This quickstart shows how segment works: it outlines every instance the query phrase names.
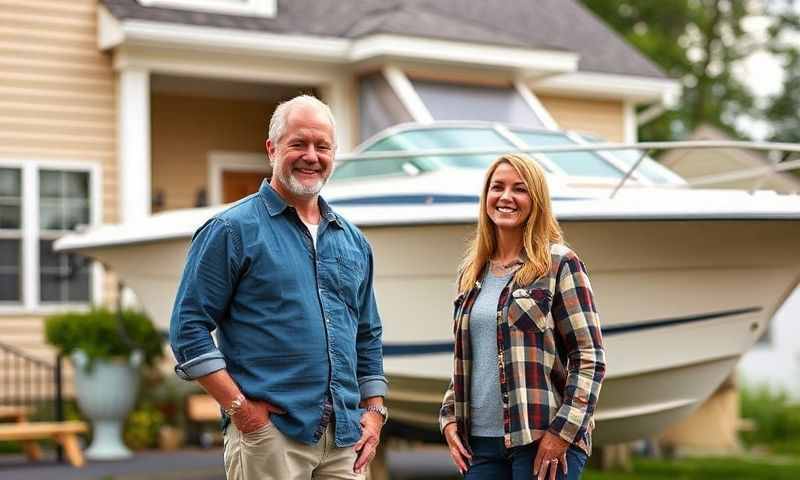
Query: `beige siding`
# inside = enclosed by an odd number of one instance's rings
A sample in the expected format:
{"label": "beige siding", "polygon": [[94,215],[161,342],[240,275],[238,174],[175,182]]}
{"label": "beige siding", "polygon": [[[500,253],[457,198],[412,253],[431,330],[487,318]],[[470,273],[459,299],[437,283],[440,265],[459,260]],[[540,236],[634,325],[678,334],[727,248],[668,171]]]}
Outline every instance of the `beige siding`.
{"label": "beige siding", "polygon": [[274,108],[274,104],[268,102],[181,96],[166,94],[154,94],[151,103],[152,127],[152,187],[154,193],[162,191],[164,195],[164,205],[161,210],[194,207],[200,189],[208,190],[208,154],[212,151],[224,151],[260,153],[265,151],[266,123]]}
{"label": "beige siding", "polygon": [[24,160],[28,159],[49,160],[89,161],[101,165],[103,178],[103,221],[114,222],[117,218],[117,171],[116,167],[114,77],[109,56],[99,51],[96,45],[96,0],[36,0],[0,0],[0,88],[0,159]]}
{"label": "beige siding", "polygon": [[[100,166],[102,171],[102,206],[104,222],[115,222],[117,218],[117,176],[115,134],[116,117],[114,76],[110,56],[97,50],[96,0],[0,0],[0,120],[0,160],[90,162]],[[52,361],[54,351],[44,343],[42,318],[38,316],[7,316],[0,316],[0,342],[10,344],[33,356]],[[106,292],[113,293],[108,276],[104,288]],[[0,369],[0,378],[9,373]]]}
{"label": "beige siding", "polygon": [[562,129],[570,130],[597,135],[609,141],[624,141],[624,107],[621,101],[594,100],[583,98],[570,98],[536,94],[538,98]]}

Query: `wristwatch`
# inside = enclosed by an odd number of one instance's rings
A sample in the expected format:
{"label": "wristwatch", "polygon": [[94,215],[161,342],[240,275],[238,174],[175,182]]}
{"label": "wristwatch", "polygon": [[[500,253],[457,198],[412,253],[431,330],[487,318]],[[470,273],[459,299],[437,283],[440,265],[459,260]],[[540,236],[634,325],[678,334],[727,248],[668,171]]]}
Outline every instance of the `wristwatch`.
{"label": "wristwatch", "polygon": [[376,405],[367,405],[365,408],[365,412],[372,412],[380,414],[383,418],[383,424],[385,425],[388,420],[389,416],[388,414],[388,410],[385,406],[381,405],[380,406]]}
{"label": "wristwatch", "polygon": [[223,412],[229,417],[233,417],[240,410],[244,403],[245,399],[246,399],[244,395],[240,393],[231,403],[227,408],[223,406]]}

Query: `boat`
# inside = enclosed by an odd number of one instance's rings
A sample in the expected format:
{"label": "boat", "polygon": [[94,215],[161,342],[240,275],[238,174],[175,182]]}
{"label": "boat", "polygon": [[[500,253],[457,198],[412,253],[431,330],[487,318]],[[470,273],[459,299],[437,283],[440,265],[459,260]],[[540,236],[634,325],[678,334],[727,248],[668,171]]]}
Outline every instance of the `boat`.
{"label": "boat", "polygon": [[[390,381],[389,406],[396,433],[419,438],[435,434],[438,409],[452,370],[452,302],[455,292],[455,272],[477,219],[478,194],[485,166],[501,152],[518,151],[530,153],[546,170],[555,212],[569,244],[588,266],[599,310],[607,353],[607,373],[596,412],[595,445],[609,445],[650,437],[689,415],[724,381],[741,357],[764,332],[770,319],[800,281],[800,196],[699,188],[651,159],[648,153],[663,148],[752,148],[800,152],[798,145],[719,142],[608,144],[580,134],[485,122],[436,122],[398,125],[376,135],[342,160],[322,194],[334,208],[361,228],[374,248],[375,288],[384,327],[385,370]],[[101,226],[60,238],[54,248],[64,252],[76,252],[98,260],[115,272],[162,328],[166,328],[191,235],[206,220],[227,206],[166,212],[126,224]],[[798,159],[771,167],[772,172],[798,167]]]}

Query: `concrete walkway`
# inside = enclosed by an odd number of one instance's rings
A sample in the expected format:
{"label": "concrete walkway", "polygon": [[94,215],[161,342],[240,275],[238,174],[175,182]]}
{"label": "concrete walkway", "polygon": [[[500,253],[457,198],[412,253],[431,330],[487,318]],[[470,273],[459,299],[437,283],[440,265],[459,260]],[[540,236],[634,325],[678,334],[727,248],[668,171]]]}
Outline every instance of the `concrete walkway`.
{"label": "concrete walkway", "polygon": [[[222,462],[222,450],[218,448],[213,449],[187,449],[174,452],[147,451],[138,453],[129,460],[110,462],[96,462],[88,461],[84,468],[78,469],[65,464],[57,463],[52,456],[40,462],[30,463],[22,455],[0,455],[0,479],[5,480],[225,480]],[[440,448],[426,447],[421,449],[390,451],[388,455],[389,468],[392,480],[454,480],[460,477],[451,464],[446,450]]]}

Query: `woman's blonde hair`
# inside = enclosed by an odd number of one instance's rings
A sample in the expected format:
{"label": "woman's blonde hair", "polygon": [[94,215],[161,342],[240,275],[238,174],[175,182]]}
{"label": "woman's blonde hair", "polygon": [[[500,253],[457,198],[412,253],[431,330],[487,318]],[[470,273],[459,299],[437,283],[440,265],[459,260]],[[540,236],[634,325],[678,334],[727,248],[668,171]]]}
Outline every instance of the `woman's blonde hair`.
{"label": "woman's blonde hair", "polygon": [[478,221],[475,237],[471,242],[460,268],[459,292],[464,292],[470,289],[480,277],[490,258],[494,255],[497,244],[495,226],[487,214],[487,195],[492,175],[500,164],[507,163],[514,169],[523,181],[532,200],[531,212],[524,225],[523,244],[523,264],[516,272],[514,278],[516,285],[528,285],[538,278],[549,273],[551,266],[551,257],[550,248],[551,244],[563,242],[562,232],[553,214],[548,186],[543,169],[530,157],[520,154],[506,154],[496,159],[487,169],[480,198]]}

